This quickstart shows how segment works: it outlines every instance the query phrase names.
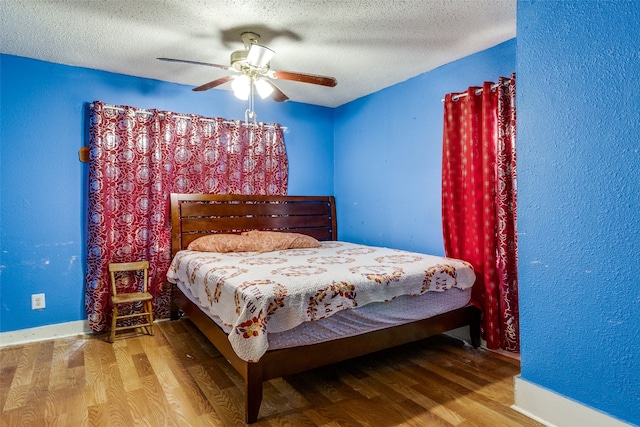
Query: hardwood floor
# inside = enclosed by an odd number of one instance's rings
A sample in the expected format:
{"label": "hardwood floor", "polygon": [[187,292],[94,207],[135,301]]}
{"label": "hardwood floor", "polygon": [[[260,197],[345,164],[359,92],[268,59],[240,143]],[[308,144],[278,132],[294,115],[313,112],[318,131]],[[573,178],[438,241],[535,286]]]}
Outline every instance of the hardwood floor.
{"label": "hardwood floor", "polygon": [[[2,426],[242,426],[244,410],[243,385],[241,378],[187,319],[177,321],[156,323],[154,336],[142,336],[116,340],[114,344],[106,343],[107,335],[59,339],[9,347],[0,349],[0,397]],[[448,337],[440,336],[420,342],[265,383],[260,418],[253,426],[365,426],[380,427],[403,426],[534,426],[541,425],[509,408],[513,403],[513,376],[519,373],[519,361],[467,346]]]}

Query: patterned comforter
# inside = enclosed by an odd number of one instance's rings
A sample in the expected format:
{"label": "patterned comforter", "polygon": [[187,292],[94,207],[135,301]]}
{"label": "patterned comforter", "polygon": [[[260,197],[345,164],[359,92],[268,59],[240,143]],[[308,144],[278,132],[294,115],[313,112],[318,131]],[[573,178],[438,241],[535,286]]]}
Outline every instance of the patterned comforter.
{"label": "patterned comforter", "polygon": [[444,291],[453,287],[464,289],[470,288],[476,279],[471,265],[464,261],[392,249],[332,241],[322,243],[321,248],[288,250],[262,253],[252,252],[216,253],[184,250],[176,253],[166,277],[172,283],[181,282],[199,301],[204,310],[216,315],[223,323],[231,328],[230,343],[239,357],[247,361],[258,361],[268,348],[267,332],[280,332],[291,329],[305,321],[319,320],[342,310],[355,308],[374,302],[389,301],[401,295],[419,295],[429,291]]}

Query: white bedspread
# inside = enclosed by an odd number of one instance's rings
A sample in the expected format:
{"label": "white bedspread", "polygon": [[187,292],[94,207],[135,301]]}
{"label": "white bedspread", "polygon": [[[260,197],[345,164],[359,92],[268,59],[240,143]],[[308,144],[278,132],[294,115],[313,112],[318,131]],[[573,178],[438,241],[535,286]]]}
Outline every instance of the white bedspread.
{"label": "white bedspread", "polygon": [[472,267],[464,261],[392,249],[332,241],[322,243],[321,248],[289,250],[263,253],[252,252],[220,253],[185,251],[176,253],[166,278],[173,283],[182,282],[200,302],[203,307],[209,310],[231,328],[230,343],[239,357],[247,361],[257,361],[268,348],[267,332],[280,332],[291,329],[306,321],[318,320],[345,309],[351,309],[374,302],[388,301],[402,295],[419,295],[429,291],[444,291],[453,287],[468,289],[474,284],[475,276]]}

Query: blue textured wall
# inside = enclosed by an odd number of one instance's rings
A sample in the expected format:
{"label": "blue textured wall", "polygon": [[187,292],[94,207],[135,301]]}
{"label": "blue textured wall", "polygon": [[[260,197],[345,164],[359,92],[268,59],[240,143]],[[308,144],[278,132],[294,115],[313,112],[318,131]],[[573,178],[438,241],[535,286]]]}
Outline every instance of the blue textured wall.
{"label": "blue textured wall", "polygon": [[340,239],[438,254],[444,253],[441,219],[441,192],[443,105],[441,101],[446,93],[464,91],[469,85],[480,85],[485,81],[496,81],[498,76],[510,76],[515,70],[515,39],[467,57],[337,108],[335,115],[335,192],[338,210]]}
{"label": "blue textured wall", "polygon": [[640,425],[640,82],[640,1],[612,1],[538,2],[518,0],[517,72],[519,206],[519,239],[522,378],[623,420]]}
{"label": "blue textured wall", "polygon": [[[2,145],[0,150],[2,197],[0,228],[2,237],[0,332],[84,319],[83,284],[84,280],[85,198],[86,165],[77,160],[77,151],[86,141],[84,124],[87,104],[96,99],[109,103],[232,118],[243,117],[245,106],[228,92],[213,90],[204,94],[192,92],[185,86],[10,56],[1,54]],[[439,253],[443,252],[440,213],[440,191],[442,108],[441,100],[445,93],[511,73],[515,67],[515,44],[513,40],[348,104],[335,110],[296,103],[259,102],[256,108],[260,120],[280,122],[289,128],[285,138],[290,159],[290,194],[335,194],[338,200],[339,230],[341,238],[368,243]],[[47,309],[40,311],[30,310],[30,294],[46,293]],[[36,120],[27,124],[23,119],[28,114]]]}
{"label": "blue textured wall", "polygon": [[[77,152],[86,143],[85,124],[87,104],[95,100],[111,103],[233,119],[243,119],[246,105],[227,91],[215,90],[204,93],[194,93],[186,86],[87,69],[60,65],[7,55],[0,55],[0,103],[1,107],[0,148],[0,183],[1,187],[0,228],[1,237],[0,264],[0,332],[4,332],[85,319],[84,302],[85,183],[88,165],[79,162]],[[333,110],[299,103],[277,104],[269,100],[257,102],[256,111],[260,121],[278,122],[289,128],[285,136],[290,163],[290,194],[333,194]],[[46,293],[46,309],[37,311],[30,310],[32,293]]]}

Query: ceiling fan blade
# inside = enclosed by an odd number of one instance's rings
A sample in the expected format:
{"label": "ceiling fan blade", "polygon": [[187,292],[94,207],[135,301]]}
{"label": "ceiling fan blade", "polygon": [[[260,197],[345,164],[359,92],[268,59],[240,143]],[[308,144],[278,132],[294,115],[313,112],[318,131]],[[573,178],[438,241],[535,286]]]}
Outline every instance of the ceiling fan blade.
{"label": "ceiling fan blade", "polygon": [[230,70],[230,67],[228,66],[217,64],[201,62],[197,61],[185,60],[161,57],[156,59],[169,62],[174,62],[190,64],[200,65],[218,68],[226,70]]}
{"label": "ceiling fan blade", "polygon": [[296,81],[305,83],[309,83],[324,86],[333,87],[337,85],[337,81],[335,78],[331,77],[309,74],[305,74],[279,70],[281,71],[273,71],[269,72],[269,77],[277,79]]}
{"label": "ceiling fan blade", "polygon": [[194,91],[205,91],[213,88],[228,82],[234,79],[234,76],[227,76],[215,80],[192,89]]}
{"label": "ceiling fan blade", "polygon": [[277,102],[284,102],[290,99],[271,81],[267,79],[261,79],[266,82],[273,88],[273,91],[270,96],[273,100]]}

